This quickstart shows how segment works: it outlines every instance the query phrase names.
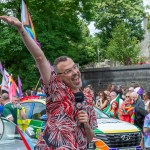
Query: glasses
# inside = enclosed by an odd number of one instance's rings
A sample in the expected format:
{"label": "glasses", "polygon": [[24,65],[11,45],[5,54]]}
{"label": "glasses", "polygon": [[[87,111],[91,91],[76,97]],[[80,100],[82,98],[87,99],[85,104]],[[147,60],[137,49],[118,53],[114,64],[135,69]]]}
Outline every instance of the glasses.
{"label": "glasses", "polygon": [[130,98],[130,96],[126,96],[126,98]]}
{"label": "glasses", "polygon": [[72,68],[68,69],[67,68],[64,72],[60,73],[56,73],[60,75],[63,74],[67,75],[72,74],[72,73],[74,70],[78,70],[78,67],[75,63]]}

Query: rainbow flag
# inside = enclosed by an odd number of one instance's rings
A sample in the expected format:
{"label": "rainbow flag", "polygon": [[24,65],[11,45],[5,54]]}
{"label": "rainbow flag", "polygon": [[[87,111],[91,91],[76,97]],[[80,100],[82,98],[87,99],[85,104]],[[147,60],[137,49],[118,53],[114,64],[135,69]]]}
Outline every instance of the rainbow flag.
{"label": "rainbow flag", "polygon": [[41,43],[37,42],[36,37],[34,26],[32,22],[32,20],[29,13],[27,9],[27,7],[24,1],[25,0],[22,0],[21,11],[21,20],[23,24],[25,29],[28,34],[36,43],[40,48],[40,44]]}

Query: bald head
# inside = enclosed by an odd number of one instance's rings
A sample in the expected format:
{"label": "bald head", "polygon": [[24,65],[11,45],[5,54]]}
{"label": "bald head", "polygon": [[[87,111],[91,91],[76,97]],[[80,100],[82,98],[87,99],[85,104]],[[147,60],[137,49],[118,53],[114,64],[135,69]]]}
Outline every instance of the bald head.
{"label": "bald head", "polygon": [[5,101],[8,100],[9,100],[9,95],[7,93],[3,93],[1,97],[1,99]]}

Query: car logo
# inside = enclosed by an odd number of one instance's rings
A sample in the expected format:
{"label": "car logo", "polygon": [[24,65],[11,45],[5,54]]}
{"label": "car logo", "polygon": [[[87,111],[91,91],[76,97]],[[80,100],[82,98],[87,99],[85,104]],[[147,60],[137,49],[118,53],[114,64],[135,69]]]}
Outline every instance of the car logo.
{"label": "car logo", "polygon": [[121,138],[123,141],[129,141],[130,140],[130,136],[128,135],[122,135]]}

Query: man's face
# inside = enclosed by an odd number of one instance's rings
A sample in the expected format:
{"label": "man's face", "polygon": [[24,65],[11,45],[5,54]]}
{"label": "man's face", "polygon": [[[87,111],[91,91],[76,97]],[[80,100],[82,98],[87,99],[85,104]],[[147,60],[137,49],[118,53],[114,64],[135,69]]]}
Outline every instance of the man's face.
{"label": "man's face", "polygon": [[73,91],[79,89],[82,85],[81,78],[81,74],[78,68],[75,63],[74,63],[72,59],[68,58],[67,61],[60,62],[57,66],[58,74],[60,75],[58,75],[66,85],[72,89]]}
{"label": "man's face", "polygon": [[19,103],[19,99],[17,97],[13,97],[12,99],[12,103],[15,105]]}
{"label": "man's face", "polygon": [[132,95],[132,97],[131,95],[132,99],[134,102],[137,101],[138,97],[138,95]]}
{"label": "man's face", "polygon": [[111,94],[109,95],[111,100],[115,99],[116,97],[117,96],[113,93],[109,93]]}

